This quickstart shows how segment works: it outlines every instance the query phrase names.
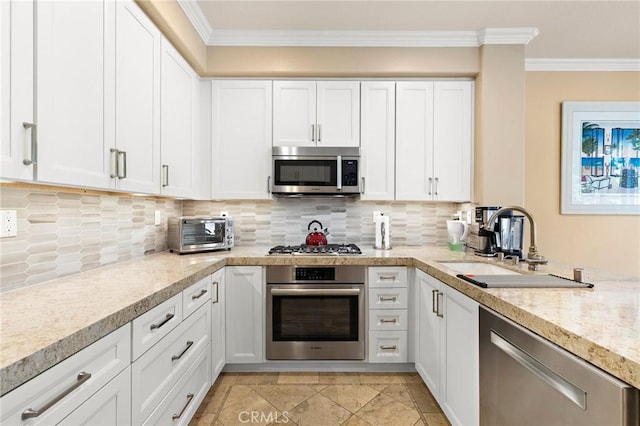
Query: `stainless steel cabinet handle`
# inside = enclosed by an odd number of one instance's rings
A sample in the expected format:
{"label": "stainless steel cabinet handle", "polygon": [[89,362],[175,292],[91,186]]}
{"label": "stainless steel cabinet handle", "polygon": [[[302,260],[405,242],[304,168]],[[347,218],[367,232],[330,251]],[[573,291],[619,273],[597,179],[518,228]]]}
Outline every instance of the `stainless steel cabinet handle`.
{"label": "stainless steel cabinet handle", "polygon": [[436,305],[436,299],[438,292],[438,290],[432,290],[432,313],[436,313],[436,315],[438,311]]}
{"label": "stainless steel cabinet handle", "polygon": [[213,302],[211,303],[219,303],[219,282],[216,281],[212,283],[215,287],[215,298]]}
{"label": "stainless steel cabinet handle", "polygon": [[314,142],[315,142],[315,126],[313,123],[311,126],[311,141]]}
{"label": "stainless steel cabinet handle", "polygon": [[428,179],[429,184],[429,188],[428,195],[432,195],[433,184],[433,180],[430,176]]}
{"label": "stainless steel cabinet handle", "polygon": [[172,416],[172,420],[176,420],[178,419],[182,416],[194,397],[194,394],[192,393],[188,393],[187,396],[187,401],[183,408],[182,409],[179,414],[175,414]]}
{"label": "stainless steel cabinet handle", "polygon": [[393,318],[395,319],[388,320],[384,319],[380,319],[380,323],[396,323],[398,322],[397,319]]}
{"label": "stainless steel cabinet handle", "polygon": [[320,144],[321,140],[321,126],[319,123],[317,126],[317,140]]}
{"label": "stainless steel cabinet handle", "polygon": [[124,151],[118,151],[117,156],[118,160],[117,165],[117,176],[119,179],[123,179],[127,177],[127,161],[126,152]]}
{"label": "stainless steel cabinet handle", "polygon": [[171,357],[171,361],[179,360],[190,348],[193,344],[195,342],[191,341],[187,341],[186,343],[186,347],[183,350],[179,355],[174,355]]}
{"label": "stainless steel cabinet handle", "polygon": [[152,330],[161,328],[164,325],[173,318],[174,318],[175,315],[171,313],[167,313],[164,320],[157,324],[151,324],[150,329]]}
{"label": "stainless steel cabinet handle", "polygon": [[492,330],[490,333],[490,341],[509,356],[553,388],[565,396],[581,408],[586,410],[586,392],[574,385],[527,353],[520,349]]}
{"label": "stainless steel cabinet handle", "polygon": [[92,377],[91,374],[83,371],[79,373],[77,377],[77,381],[58,395],[52,399],[40,408],[35,410],[30,408],[26,409],[21,415],[21,419],[25,420],[38,417],[74,390],[80,386]]}
{"label": "stainless steel cabinet handle", "polygon": [[436,300],[437,300],[437,311],[436,315],[439,317],[443,317],[444,316],[442,310],[441,312],[442,303],[441,305],[441,300],[443,300],[443,296],[444,296],[443,292],[438,292]]}
{"label": "stainless steel cabinet handle", "polygon": [[361,179],[361,183],[362,187],[361,192],[363,194],[365,194],[365,177],[362,177]]}
{"label": "stainless steel cabinet handle", "polygon": [[397,350],[397,346],[396,345],[386,346],[382,345],[384,346],[380,346],[380,349],[383,350]]}
{"label": "stainless steel cabinet handle", "polygon": [[162,187],[166,187],[169,186],[169,166],[165,164],[163,165],[162,166]]}
{"label": "stainless steel cabinet handle", "polygon": [[437,177],[435,177],[435,188],[434,195],[438,196],[438,188],[439,178]]}
{"label": "stainless steel cabinet handle", "polygon": [[207,293],[207,291],[206,289],[202,289],[199,294],[195,295],[192,295],[192,300],[194,300],[198,299]]}
{"label": "stainless steel cabinet handle", "polygon": [[267,181],[267,193],[271,193],[271,186],[270,182],[271,180],[271,176],[268,176]]}
{"label": "stainless steel cabinet handle", "polygon": [[37,164],[37,125],[33,123],[23,122],[23,128],[31,131],[31,150],[30,159],[27,158],[23,159],[23,165],[33,165]]}
{"label": "stainless steel cabinet handle", "polygon": [[118,150],[114,148],[110,148],[110,178],[114,178],[118,177],[117,165],[118,155]]}
{"label": "stainless steel cabinet handle", "polygon": [[393,302],[397,301],[397,297],[396,296],[390,297],[381,297],[383,296],[379,297],[379,301],[393,301]]}
{"label": "stainless steel cabinet handle", "polygon": [[395,280],[397,276],[395,275],[381,275],[377,278],[380,280]]}

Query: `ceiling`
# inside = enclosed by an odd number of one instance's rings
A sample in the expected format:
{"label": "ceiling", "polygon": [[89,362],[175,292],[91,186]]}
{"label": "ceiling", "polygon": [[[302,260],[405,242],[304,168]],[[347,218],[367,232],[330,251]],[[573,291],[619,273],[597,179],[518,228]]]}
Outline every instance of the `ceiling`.
{"label": "ceiling", "polygon": [[215,45],[216,34],[253,32],[254,36],[273,33],[285,34],[289,31],[306,32],[340,32],[335,34],[347,36],[364,32],[387,32],[391,35],[406,31],[427,32],[458,32],[481,31],[486,28],[537,28],[540,33],[525,46],[526,58],[605,58],[640,59],[640,0],[630,1],[609,0],[599,1],[566,0],[558,1],[504,0],[497,1],[421,0],[408,1],[394,0],[380,1],[366,0],[322,1],[315,0],[281,1],[261,0],[255,1],[233,0],[178,0],[181,4],[188,3],[201,9],[201,15],[210,26],[207,44]]}

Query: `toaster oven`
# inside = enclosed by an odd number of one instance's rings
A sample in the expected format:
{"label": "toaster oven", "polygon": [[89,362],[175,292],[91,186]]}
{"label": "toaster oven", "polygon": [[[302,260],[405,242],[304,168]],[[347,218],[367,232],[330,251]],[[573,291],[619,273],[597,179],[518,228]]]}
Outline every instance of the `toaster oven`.
{"label": "toaster oven", "polygon": [[169,218],[168,223],[168,247],[171,252],[184,253],[191,253],[214,250],[231,249],[234,245],[234,240],[233,219],[229,217],[188,217],[182,216]]}

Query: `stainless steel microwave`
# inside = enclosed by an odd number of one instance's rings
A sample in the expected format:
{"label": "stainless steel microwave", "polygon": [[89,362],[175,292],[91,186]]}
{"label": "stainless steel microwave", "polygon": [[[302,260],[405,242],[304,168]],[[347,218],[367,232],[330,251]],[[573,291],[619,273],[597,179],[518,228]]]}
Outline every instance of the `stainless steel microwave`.
{"label": "stainless steel microwave", "polygon": [[168,246],[170,251],[182,254],[214,250],[231,249],[234,245],[234,223],[232,218],[228,217],[189,217],[182,216],[168,218]]}
{"label": "stainless steel microwave", "polygon": [[357,196],[360,192],[360,152],[358,147],[281,147],[272,147],[272,156],[273,170],[271,192],[277,196],[324,195],[343,196]]}

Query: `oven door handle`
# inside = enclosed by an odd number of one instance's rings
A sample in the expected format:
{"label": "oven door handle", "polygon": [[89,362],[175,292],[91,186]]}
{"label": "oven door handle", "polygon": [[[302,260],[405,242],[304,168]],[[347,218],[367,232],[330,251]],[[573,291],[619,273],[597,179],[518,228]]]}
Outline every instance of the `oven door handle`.
{"label": "oven door handle", "polygon": [[356,288],[345,288],[343,289],[271,289],[271,294],[278,296],[301,296],[305,295],[322,296],[332,296],[339,295],[337,296],[350,295],[360,295],[360,289]]}

